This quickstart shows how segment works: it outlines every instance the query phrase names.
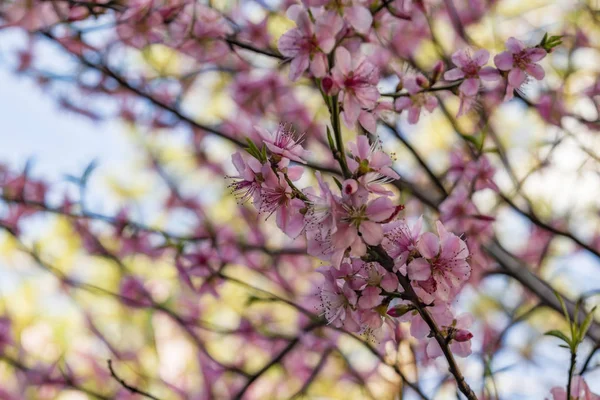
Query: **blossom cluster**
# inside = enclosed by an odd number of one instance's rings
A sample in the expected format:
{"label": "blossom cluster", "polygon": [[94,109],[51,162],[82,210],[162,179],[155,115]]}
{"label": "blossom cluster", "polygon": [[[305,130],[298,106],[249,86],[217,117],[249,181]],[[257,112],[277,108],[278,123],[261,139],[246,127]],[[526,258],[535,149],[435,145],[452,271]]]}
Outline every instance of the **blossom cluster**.
{"label": "blossom cluster", "polygon": [[[386,183],[399,177],[392,168],[392,159],[378,147],[377,142],[370,144],[367,136],[358,136],[356,142],[349,143],[345,160],[351,175],[342,182],[337,182],[339,190],[332,190],[318,173],[319,193],[310,187],[301,191],[293,184],[302,174],[302,166],[290,166],[290,161],[304,163],[307,155],[298,138],[288,126],[280,124],[274,134],[257,127],[263,139],[262,150],[253,144],[248,150],[251,156],[246,160],[239,152],[233,155],[232,160],[239,174],[233,178],[232,188],[241,200],[252,200],[255,207],[268,216],[275,213],[277,226],[289,236],[295,238],[303,232],[306,239],[308,253],[330,263],[320,270],[326,279],[320,293],[322,312],[329,323],[348,331],[377,335],[385,324],[395,333],[399,321],[412,321],[411,332],[415,338],[426,340],[430,330],[417,309],[421,307],[431,309],[433,317],[459,355],[470,355],[470,316],[453,316],[450,305],[470,275],[469,250],[465,242],[447,230],[441,222],[437,222],[437,235],[431,232],[421,232],[423,223],[422,218],[411,228],[405,220],[396,219],[403,208],[392,201],[393,193],[386,187]],[[373,249],[379,245],[393,260],[393,265],[385,267],[381,261],[369,259]],[[443,353],[435,340],[428,340],[427,355],[433,359]],[[399,279],[406,280],[418,298],[410,299]]]}

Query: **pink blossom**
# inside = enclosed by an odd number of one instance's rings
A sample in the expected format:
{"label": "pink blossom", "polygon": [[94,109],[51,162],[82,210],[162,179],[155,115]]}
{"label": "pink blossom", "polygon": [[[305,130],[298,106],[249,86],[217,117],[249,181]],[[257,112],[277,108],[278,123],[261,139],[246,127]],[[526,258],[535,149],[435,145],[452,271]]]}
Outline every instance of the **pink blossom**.
{"label": "pink blossom", "polygon": [[233,192],[242,202],[252,199],[257,208],[260,204],[260,192],[261,184],[258,178],[258,174],[261,174],[262,166],[258,160],[250,156],[246,162],[240,153],[238,151],[232,155],[232,161],[238,172],[238,176],[228,177],[234,181],[229,186]]}
{"label": "pink blossom", "polygon": [[573,376],[571,384],[571,389],[570,394],[567,399],[567,392],[564,387],[555,387],[551,389],[552,400],[599,400],[600,396],[592,393],[587,384],[582,376]]}
{"label": "pink blossom", "polygon": [[274,133],[271,132],[259,126],[254,127],[258,132],[268,149],[273,153],[297,162],[306,163],[306,159],[310,154],[308,151],[304,150],[301,144],[304,137],[304,135],[297,136],[291,125],[280,123]]}
{"label": "pink blossom", "polygon": [[161,42],[164,36],[165,31],[161,15],[153,9],[154,5],[154,0],[135,0],[130,3],[126,11],[121,15],[119,23],[117,23],[117,32],[120,38],[126,43],[135,48],[142,48],[149,44]]}
{"label": "pink blossom", "polygon": [[381,294],[381,288],[374,286],[368,286],[361,292],[361,296],[358,301],[359,308],[364,310],[369,309],[375,308],[377,306],[382,303],[383,297],[379,294]]}
{"label": "pink blossom", "polygon": [[284,56],[292,58],[289,76],[292,81],[296,81],[306,69],[310,67],[310,71],[315,77],[319,78],[325,76],[328,68],[327,55],[333,50],[335,43],[335,37],[342,27],[342,20],[334,13],[326,13],[318,18],[314,26],[309,17],[307,11],[301,10],[295,16],[297,27],[283,34],[279,40],[278,45],[279,50]]}
{"label": "pink blossom", "polygon": [[462,233],[466,233],[470,236],[475,236],[482,242],[485,238],[489,238],[492,233],[492,224],[494,218],[480,213],[477,208],[470,199],[470,194],[464,185],[459,185],[440,205],[440,213],[442,222],[446,225],[453,231]]}
{"label": "pink blossom", "polygon": [[[293,197],[293,193],[292,189],[281,172],[275,173],[269,164],[265,164],[262,168],[262,174],[264,181],[261,186],[260,212],[268,214],[267,218],[275,212],[277,226],[289,236],[294,237],[298,236],[304,227],[304,215],[299,211],[305,207],[304,201]],[[301,176],[295,176],[293,180],[297,179]]]}
{"label": "pink blossom", "polygon": [[[461,357],[468,357],[471,353],[471,343],[470,339],[474,336],[468,330],[473,322],[473,315],[466,313],[458,316],[456,318],[451,326],[444,326],[450,335],[450,349],[454,355]],[[442,349],[435,339],[430,339],[426,347],[427,356],[431,358],[436,358],[443,355]]]}
{"label": "pink blossom", "polygon": [[389,111],[393,111],[393,103],[389,102],[378,102],[373,110],[361,110],[358,119],[359,124],[367,131],[372,134],[376,134],[377,128],[377,120],[381,118],[385,113]]}
{"label": "pink blossom", "polygon": [[[467,261],[470,254],[465,242],[455,235],[447,231],[441,222],[436,222],[439,237],[429,232],[424,233],[420,238],[417,244],[417,248],[419,252],[431,265],[431,278],[418,285],[428,293],[433,294],[442,301],[449,301],[453,296],[468,279],[470,275],[471,269]],[[419,265],[416,269],[420,276],[424,276],[423,266]]]}
{"label": "pink blossom", "polygon": [[396,99],[394,105],[395,110],[399,112],[404,110],[408,110],[408,122],[411,124],[416,124],[419,120],[421,109],[424,108],[431,113],[437,107],[438,101],[436,97],[428,93],[423,91],[423,89],[419,84],[419,79],[426,79],[421,74],[403,79],[404,86],[408,92],[408,96],[401,96]]}
{"label": "pink blossom", "polygon": [[380,149],[380,143],[375,140],[373,144],[369,144],[368,138],[364,135],[360,135],[355,142],[349,142],[347,146],[349,151],[347,158],[347,163],[350,170],[356,175],[361,175],[370,172],[375,172],[385,177],[393,179],[398,179],[401,177],[391,168],[392,160],[389,155]]}
{"label": "pink blossom", "polygon": [[354,126],[363,108],[370,110],[376,107],[378,99],[380,95],[376,86],[379,79],[379,72],[377,68],[363,57],[352,57],[349,51],[343,47],[337,47],[335,54],[335,65],[331,72],[334,84],[336,89],[341,91],[343,107],[343,116],[345,124],[350,127]]}
{"label": "pink blossom", "polygon": [[445,80],[453,81],[463,79],[463,81],[458,88],[461,101],[457,117],[464,114],[470,108],[467,106],[473,103],[469,100],[476,96],[479,90],[481,80],[492,81],[499,79],[498,71],[492,67],[484,67],[489,58],[489,52],[484,49],[479,50],[474,53],[472,57],[466,49],[460,49],[452,55],[452,60],[457,67],[446,72],[444,75]]}
{"label": "pink blossom", "polygon": [[321,303],[321,307],[326,318],[329,323],[337,327],[342,327],[351,332],[356,332],[360,330],[360,326],[358,322],[358,318],[354,313],[358,300],[358,295],[351,289],[347,283],[340,284],[329,271],[322,271],[325,277],[325,281],[320,293]]}
{"label": "pink blossom", "polygon": [[405,220],[394,221],[385,226],[385,238],[382,244],[390,256],[394,258],[396,266],[399,267],[403,265],[408,259],[410,253],[416,251],[418,241],[421,235],[423,217],[421,216],[411,228]]}
{"label": "pink blossom", "polygon": [[494,57],[494,62],[498,69],[504,71],[508,71],[508,83],[505,97],[505,101],[512,99],[513,95],[513,90],[520,87],[525,81],[528,75],[533,76],[536,80],[544,79],[545,73],[542,67],[536,63],[545,57],[547,53],[544,49],[535,47],[533,48],[528,48],[520,41],[511,36],[506,43],[507,51],[500,53]]}

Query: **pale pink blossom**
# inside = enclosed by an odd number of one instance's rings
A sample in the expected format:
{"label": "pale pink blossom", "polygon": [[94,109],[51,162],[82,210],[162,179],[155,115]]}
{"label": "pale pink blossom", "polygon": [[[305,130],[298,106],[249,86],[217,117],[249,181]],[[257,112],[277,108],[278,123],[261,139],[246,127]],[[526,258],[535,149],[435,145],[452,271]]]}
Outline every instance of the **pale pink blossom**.
{"label": "pale pink blossom", "polygon": [[555,387],[551,389],[552,400],[599,400],[600,396],[592,393],[589,387],[586,382],[582,376],[575,376],[572,378],[570,394],[567,399],[567,392],[565,387]]}
{"label": "pale pink blossom", "polygon": [[[473,337],[472,333],[468,330],[471,326],[473,322],[473,315],[466,313],[456,317],[451,326],[441,326],[444,328],[450,333],[449,346],[453,354],[460,357],[468,357],[471,353],[471,338]],[[427,356],[430,358],[436,358],[444,355],[438,342],[433,338],[429,340],[426,348]]]}
{"label": "pale pink blossom", "polygon": [[347,146],[349,153],[347,157],[347,163],[350,170],[357,175],[362,175],[371,172],[375,172],[385,177],[393,179],[399,179],[400,177],[391,167],[393,162],[389,155],[384,152],[380,147],[380,143],[376,140],[371,145],[367,136],[361,135],[357,137],[356,142],[349,142]]}
{"label": "pale pink blossom", "polygon": [[[270,165],[266,164],[262,168],[262,176],[264,180],[261,185],[260,196],[261,196],[259,212],[268,214],[267,218],[276,212],[276,222],[278,227],[289,236],[295,238],[300,234],[304,227],[304,215],[299,211],[305,207],[304,201],[293,197],[293,190],[285,178],[284,174],[280,172],[275,173]],[[300,175],[289,177],[292,181],[300,178]]]}
{"label": "pale pink blossom", "polygon": [[343,110],[342,114],[345,124],[350,127],[354,126],[360,115],[362,109],[366,109],[370,110],[376,107],[380,94],[376,86],[379,80],[379,72],[377,68],[363,57],[353,57],[347,49],[343,47],[337,47],[335,54],[335,65],[331,72],[335,88],[340,91],[342,98]]}
{"label": "pale pink blossom", "polygon": [[358,318],[355,314],[355,310],[358,302],[358,297],[354,290],[351,289],[347,283],[339,283],[328,270],[322,272],[325,278],[325,281],[320,293],[321,303],[321,307],[325,317],[329,323],[337,327],[342,328],[342,327],[351,332],[356,332],[360,330],[360,326],[358,322]]}
{"label": "pale pink blossom", "polygon": [[232,155],[232,161],[238,172],[237,176],[228,177],[234,181],[228,186],[239,199],[242,203],[250,199],[252,199],[257,208],[260,204],[260,195],[261,183],[258,178],[258,176],[262,170],[262,165],[258,160],[250,156],[246,162],[239,151]]}
{"label": "pale pink blossom", "polygon": [[291,63],[289,76],[292,81],[296,81],[301,76],[303,72],[310,68],[310,72],[317,78],[325,76],[328,69],[327,55],[333,50],[335,43],[335,36],[341,29],[343,24],[341,19],[334,13],[326,13],[318,18],[315,24],[312,23],[307,12],[303,10],[296,12],[295,19],[297,27],[283,34],[279,40],[278,45],[279,50],[284,56],[292,59]]}
{"label": "pale pink blossom", "polygon": [[[438,221],[437,224],[438,236],[429,232],[424,233],[419,239],[417,243],[417,248],[421,256],[429,262],[431,266],[431,276],[427,281],[425,278],[423,283],[419,282],[419,286],[429,293],[434,295],[442,301],[447,301],[451,299],[468,279],[470,275],[471,269],[467,261],[469,255],[469,251],[465,242],[452,233],[448,232],[442,223]],[[419,274],[419,276],[424,276],[423,265],[420,265],[414,268]]]}
{"label": "pale pink blossom", "polygon": [[511,36],[506,43],[507,51],[500,53],[494,57],[494,63],[499,70],[508,71],[508,83],[505,97],[505,101],[512,99],[513,95],[513,90],[520,87],[525,81],[527,76],[531,76],[538,80],[544,79],[545,74],[544,70],[537,62],[543,59],[547,53],[544,49],[535,47],[531,48],[527,47],[520,41]]}
{"label": "pale pink blossom", "polygon": [[304,134],[297,136],[291,125],[280,123],[274,133],[259,126],[255,126],[254,129],[258,132],[264,143],[271,152],[278,155],[300,163],[306,163],[306,158],[311,154],[303,148],[301,144],[304,138]]}
{"label": "pale pink blossom", "polygon": [[411,124],[416,124],[419,120],[421,109],[424,108],[431,113],[438,105],[438,101],[436,97],[424,91],[422,86],[419,85],[419,78],[426,79],[421,75],[417,75],[415,76],[410,76],[403,79],[404,86],[408,92],[408,95],[398,97],[394,103],[394,107],[397,112],[408,110],[408,122]]}
{"label": "pale pink blossom", "polygon": [[472,57],[466,49],[460,49],[452,55],[452,61],[457,67],[448,71],[444,75],[444,79],[450,81],[463,80],[458,89],[461,102],[457,116],[461,116],[468,111],[473,102],[472,100],[477,94],[479,90],[481,80],[492,81],[499,79],[500,77],[497,70],[492,67],[484,67],[489,58],[489,53],[486,49],[477,50]]}

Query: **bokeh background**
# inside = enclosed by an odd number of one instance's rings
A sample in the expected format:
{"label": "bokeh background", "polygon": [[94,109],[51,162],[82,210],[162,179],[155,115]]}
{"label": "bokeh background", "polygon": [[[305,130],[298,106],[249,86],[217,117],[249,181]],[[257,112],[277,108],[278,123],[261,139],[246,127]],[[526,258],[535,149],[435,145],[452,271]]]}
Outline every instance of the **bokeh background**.
{"label": "bokeh background", "polygon": [[[94,163],[85,194],[86,210],[113,217],[125,206],[135,221],[174,232],[189,233],[198,222],[184,210],[164,210],[164,203],[172,193],[168,184],[175,184],[184,196],[201,203],[209,219],[241,235],[247,230],[234,197],[228,192],[227,181],[198,166],[197,136],[186,127],[155,128],[129,123],[118,118],[93,119],[63,108],[57,98],[69,98],[88,105],[100,114],[111,115],[120,105],[118,99],[88,99],[67,81],[42,87],[29,75],[16,73],[18,51],[28,48],[28,35],[17,29],[0,30],[0,161],[15,171],[28,167],[28,174],[52,183],[46,202],[59,206],[66,193],[76,198],[80,193],[72,179]],[[30,365],[59,362],[79,371],[84,384],[100,392],[104,384],[118,390],[119,385],[109,377],[93,378],[97,367],[107,372],[105,360],[111,358],[126,381],[137,382],[161,398],[179,398],[169,386],[200,389],[211,374],[201,367],[207,364],[181,328],[162,312],[127,307],[113,298],[84,290],[66,289],[59,279],[23,250],[23,246],[41,256],[57,270],[111,292],[119,291],[121,272],[112,260],[90,253],[67,218],[40,212],[22,223],[22,243],[6,232],[0,233],[0,310],[13,319],[13,335],[27,353]],[[566,117],[559,126],[541,118],[537,110],[518,100],[499,105],[490,118],[518,179],[527,178],[522,189],[544,221],[555,221],[599,249],[600,225],[600,141],[596,126]],[[526,85],[522,94],[536,104],[545,92],[560,93],[568,110],[592,122],[599,118],[595,104],[582,92],[597,82],[600,71],[600,8],[596,1],[527,1],[508,0],[495,2],[484,18],[466,29],[479,45],[498,53],[509,35],[534,44],[545,32],[570,34],[564,45],[543,61],[547,79]],[[298,311],[274,301],[254,301],[257,291],[231,281],[219,286],[219,299],[208,293],[185,297],[171,254],[153,257],[142,254],[124,255],[122,262],[144,280],[155,299],[177,310],[195,310],[208,328],[200,333],[210,353],[227,363],[241,362],[249,370],[260,368],[271,354],[258,339],[247,341],[234,332],[248,320],[258,331],[287,334],[297,329]],[[565,326],[557,313],[542,308],[507,332],[491,366],[502,399],[537,399],[546,397],[550,387],[565,383],[569,356],[555,338],[542,336],[545,331]],[[340,352],[330,358],[311,387],[308,398],[392,398],[398,380],[367,350],[351,338],[339,338]],[[480,286],[466,288],[457,306],[476,315],[474,349],[481,349],[486,329],[502,330],[513,317],[535,305],[535,300],[510,278],[500,275],[487,277]],[[600,289],[600,260],[591,253],[577,249],[570,239],[554,236],[537,273],[571,298],[591,293],[587,304],[594,304],[593,292]],[[437,173],[443,174],[458,140],[445,114],[439,109],[408,126],[405,115],[398,122],[399,128]],[[201,123],[214,124],[235,116],[237,111],[228,89],[231,78],[209,71],[196,79],[182,106]],[[494,228],[499,240],[516,255],[525,252],[534,224],[486,191],[474,200],[482,212],[496,217]],[[288,398],[302,383],[291,371],[318,364],[320,357],[307,343],[280,366],[270,371],[253,388],[256,398]],[[142,50],[124,49],[122,62],[148,76],[160,73],[177,74],[189,67],[189,59],[156,45]],[[319,281],[318,262],[282,259],[281,274],[293,279],[296,298],[313,311],[318,299],[312,291]],[[74,61],[51,42],[36,45],[35,68],[59,74],[71,69]],[[384,130],[380,132],[387,151],[395,154],[395,168],[406,178],[420,180],[418,165],[408,151]],[[207,135],[200,143],[202,154],[229,173],[234,173],[228,160],[235,146]],[[456,398],[452,384],[440,386],[439,367],[432,365],[421,369],[420,385],[437,399]],[[285,294],[269,274],[234,265],[228,274],[253,286]],[[46,386],[23,391],[23,398],[86,399],[89,394]],[[462,363],[468,381],[478,388],[484,383],[485,367],[477,352]],[[270,247],[292,246],[270,221],[261,222],[261,234]],[[14,365],[0,361],[0,387],[9,391],[19,387]],[[317,117],[327,118],[315,94],[298,87],[298,95]],[[434,21],[434,28],[448,54],[452,51],[449,21]],[[495,154],[489,158],[499,168],[495,179],[503,192],[510,194],[511,180]],[[431,65],[437,58],[435,45],[424,40],[416,54],[422,63]],[[268,22],[273,41],[292,25],[291,21],[275,16]],[[594,392],[600,392],[599,359],[593,359],[586,379]],[[258,3],[246,2],[242,9],[259,21],[266,13]],[[412,219],[422,210],[408,194],[400,194]],[[110,228],[100,223],[93,229],[111,247]],[[588,45],[571,50],[578,34],[585,34]],[[349,379],[346,367],[349,362],[363,379]],[[469,114],[457,121],[466,130],[473,128]],[[445,101],[454,116],[459,103],[450,97]],[[393,77],[381,83],[382,91],[395,86]],[[226,390],[218,386],[213,398],[227,398]],[[405,349],[396,354],[400,362],[411,353]],[[585,342],[580,351],[586,356],[593,346]],[[266,255],[256,255],[256,262],[271,263]],[[455,1],[458,8],[472,6],[471,1]],[[315,183],[311,176],[304,178],[303,184]],[[162,173],[151,165],[158,160]],[[344,133],[349,140],[355,134],[349,130]],[[536,166],[549,155],[547,165]],[[100,31],[95,40],[105,40]]]}

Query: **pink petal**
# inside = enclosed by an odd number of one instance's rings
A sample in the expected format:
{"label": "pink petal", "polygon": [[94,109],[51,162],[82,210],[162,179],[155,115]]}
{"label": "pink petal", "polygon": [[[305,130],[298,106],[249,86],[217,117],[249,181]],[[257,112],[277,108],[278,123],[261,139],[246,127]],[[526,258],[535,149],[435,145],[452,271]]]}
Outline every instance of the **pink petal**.
{"label": "pink petal", "polygon": [[494,81],[499,79],[500,75],[496,69],[492,67],[484,67],[479,71],[479,75],[480,79],[487,81]]}
{"label": "pink petal", "polygon": [[523,50],[525,49],[525,48],[524,44],[520,41],[513,37],[512,37],[508,39],[506,43],[506,47],[510,52],[514,53],[518,53]]}
{"label": "pink petal", "polygon": [[444,73],[444,79],[448,81],[452,81],[464,78],[465,74],[460,68],[454,68]]}
{"label": "pink petal", "polygon": [[485,65],[488,61],[490,55],[488,51],[484,49],[483,49],[476,51],[473,56],[473,60],[477,65],[481,67]]}
{"label": "pink petal", "polygon": [[368,244],[374,246],[380,244],[383,239],[383,229],[381,224],[369,221],[363,221],[360,225],[359,230],[362,235],[363,240]]}
{"label": "pink petal", "polygon": [[391,217],[395,211],[395,207],[391,200],[387,197],[380,197],[368,203],[366,210],[366,214],[370,220],[374,221],[381,222]]}
{"label": "pink petal", "polygon": [[416,106],[411,106],[409,109],[408,118],[408,122],[411,124],[415,124],[419,121],[420,111],[421,113],[421,108]]}
{"label": "pink petal", "polygon": [[411,280],[422,281],[428,280],[431,275],[431,266],[428,261],[423,258],[416,258],[408,264],[407,268],[408,276]]}
{"label": "pink petal", "polygon": [[358,32],[364,34],[368,33],[369,30],[373,21],[372,15],[370,11],[366,7],[360,6],[354,6],[345,9],[344,14],[347,20],[354,29]]}
{"label": "pink petal", "polygon": [[539,61],[544,58],[547,54],[547,53],[544,49],[538,48],[532,48],[527,50],[527,55],[528,57],[530,62],[535,62]]}
{"label": "pink petal", "polygon": [[430,232],[425,232],[419,239],[417,244],[417,248],[421,255],[426,258],[431,259],[438,255],[440,248],[440,243],[438,237],[434,234]]}
{"label": "pink petal", "polygon": [[479,79],[475,78],[469,78],[464,81],[459,87],[459,91],[463,93],[465,95],[471,97],[475,96],[478,92],[480,84],[480,83]]}
{"label": "pink petal", "polygon": [[471,348],[471,341],[460,342],[454,341],[450,344],[450,348],[453,354],[460,357],[467,357],[472,353]]}
{"label": "pink petal", "polygon": [[313,56],[313,60],[310,64],[310,71],[314,77],[319,78],[324,77],[327,72],[327,59],[324,53],[318,53]]}
{"label": "pink petal", "polygon": [[526,67],[526,72],[533,77],[538,80],[542,80],[543,79],[545,75],[545,71],[544,70],[540,65],[536,64],[528,64]]}
{"label": "pink petal", "polygon": [[521,86],[525,80],[526,79],[526,75],[524,71],[518,68],[514,68],[509,72],[508,77],[508,81],[511,87],[517,88]]}
{"label": "pink petal", "polygon": [[397,111],[401,111],[411,106],[412,105],[412,101],[408,96],[404,96],[396,99],[394,103],[394,109]]}
{"label": "pink petal", "polygon": [[380,288],[374,286],[370,286],[363,290],[362,294],[358,301],[358,306],[362,309],[371,309],[376,307],[381,304],[382,296],[380,296],[381,290]]}
{"label": "pink petal", "polygon": [[335,68],[339,70],[341,74],[345,76],[349,75],[352,69],[352,65],[351,56],[349,52],[346,48],[342,47],[337,47],[335,54]]}
{"label": "pink petal", "polygon": [[377,121],[375,117],[371,112],[364,111],[360,113],[359,117],[359,121],[362,127],[370,133],[375,135],[377,128]]}
{"label": "pink petal", "polygon": [[426,99],[424,106],[428,112],[433,112],[434,110],[438,105],[438,100],[436,97],[432,96],[427,96]]}
{"label": "pink petal", "polygon": [[465,67],[470,63],[471,59],[471,58],[466,50],[467,49],[461,49],[457,51],[450,57],[455,65],[461,68]]}
{"label": "pink petal", "polygon": [[426,352],[428,357],[434,359],[443,355],[443,353],[440,346],[439,345],[436,340],[432,339],[430,339],[428,343],[426,348]]}
{"label": "pink petal", "polygon": [[295,57],[300,53],[300,49],[297,43],[303,39],[302,34],[299,29],[292,29],[287,32],[283,34],[280,38],[278,42],[278,48],[281,53],[286,57]]}
{"label": "pink petal", "polygon": [[356,122],[361,111],[361,108],[360,104],[355,96],[344,91],[343,107],[344,105],[344,113],[346,118],[349,123],[348,125],[353,126]]}
{"label": "pink petal", "polygon": [[399,283],[398,279],[395,274],[391,273],[386,273],[380,284],[383,289],[389,292],[394,292],[399,289],[398,288]]}
{"label": "pink petal", "polygon": [[412,336],[418,339],[424,338],[425,336],[429,334],[430,330],[429,326],[423,320],[419,315],[412,320],[411,325],[410,332]]}
{"label": "pink petal", "polygon": [[364,160],[369,158],[370,150],[371,145],[370,144],[367,136],[363,135],[359,135],[361,136],[358,136],[356,142],[356,146],[357,154],[353,154],[361,159]]}
{"label": "pink petal", "polygon": [[296,81],[309,66],[309,58],[307,54],[301,54],[293,59],[290,65],[289,78],[292,81]]}
{"label": "pink petal", "polygon": [[494,57],[494,62],[497,68],[504,71],[507,71],[513,68],[513,54],[509,52],[506,51],[499,54]]}

